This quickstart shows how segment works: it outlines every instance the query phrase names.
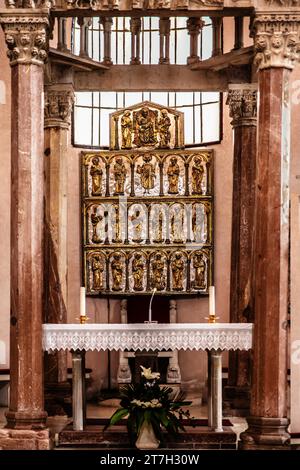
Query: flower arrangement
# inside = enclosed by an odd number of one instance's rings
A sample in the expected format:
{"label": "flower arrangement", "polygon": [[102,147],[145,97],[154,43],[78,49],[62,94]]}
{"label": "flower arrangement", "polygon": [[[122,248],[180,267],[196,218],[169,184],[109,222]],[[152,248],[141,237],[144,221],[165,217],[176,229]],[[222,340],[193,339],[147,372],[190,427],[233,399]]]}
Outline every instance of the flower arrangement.
{"label": "flower arrangement", "polygon": [[163,429],[170,433],[175,434],[184,429],[181,421],[183,417],[190,418],[190,412],[182,409],[182,406],[187,406],[192,403],[184,400],[184,395],[181,391],[174,396],[174,391],[169,387],[159,385],[160,374],[151,370],[141,366],[141,383],[125,385],[121,389],[121,408],[115,411],[110,420],[110,425],[115,424],[123,418],[128,417],[127,422],[127,427],[131,443],[134,443],[145,422],[152,426],[154,434],[161,442],[163,439]]}

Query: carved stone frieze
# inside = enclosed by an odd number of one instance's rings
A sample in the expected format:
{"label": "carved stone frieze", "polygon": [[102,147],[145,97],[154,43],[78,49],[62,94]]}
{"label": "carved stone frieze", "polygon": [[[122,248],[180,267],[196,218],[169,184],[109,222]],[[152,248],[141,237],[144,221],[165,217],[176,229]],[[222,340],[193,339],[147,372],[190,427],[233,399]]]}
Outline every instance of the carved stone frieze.
{"label": "carved stone frieze", "polygon": [[[216,7],[222,7],[225,1],[221,0],[62,0],[58,0],[57,4],[69,9],[89,9],[97,11],[110,10],[128,11],[133,10],[195,10],[203,8],[203,6],[211,8]],[[15,0],[6,0],[10,2]]]}
{"label": "carved stone frieze", "polygon": [[5,0],[6,7],[9,8],[22,8],[26,9],[45,8],[54,8],[56,3],[55,0]]}
{"label": "carved stone frieze", "polygon": [[45,127],[60,127],[69,128],[71,121],[71,114],[74,101],[74,92],[69,89],[67,90],[47,90],[45,94],[45,106],[44,110],[45,114]]}
{"label": "carved stone frieze", "polygon": [[260,14],[255,17],[252,26],[252,35],[254,39],[255,57],[254,62],[258,67],[259,70],[273,67],[282,67],[292,69],[300,56],[300,40],[299,36],[300,26],[300,14],[283,14]]}
{"label": "carved stone frieze", "polygon": [[257,117],[257,91],[253,86],[249,86],[249,88],[239,87],[241,88],[233,87],[228,91],[226,104],[229,106],[229,113],[232,120],[231,124],[235,127],[242,125],[256,125]]}
{"label": "carved stone frieze", "polygon": [[38,12],[36,11],[31,14],[22,14],[17,12],[12,15],[4,13],[1,14],[0,19],[0,23],[4,31],[6,44],[8,48],[7,55],[9,57],[11,66],[18,64],[28,64],[43,65],[48,55],[49,23],[48,15],[43,12]]}

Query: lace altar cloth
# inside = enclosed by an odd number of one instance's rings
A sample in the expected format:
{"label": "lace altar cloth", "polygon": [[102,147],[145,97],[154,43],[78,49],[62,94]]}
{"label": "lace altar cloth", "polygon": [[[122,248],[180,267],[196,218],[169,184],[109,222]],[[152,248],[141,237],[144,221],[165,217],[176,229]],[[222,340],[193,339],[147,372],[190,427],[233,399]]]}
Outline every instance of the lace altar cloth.
{"label": "lace altar cloth", "polygon": [[154,324],[141,323],[141,324],[43,324],[43,350],[50,352],[58,350],[123,350],[144,350],[148,351],[153,350],[159,351],[168,350],[209,350],[213,349],[228,350],[248,350],[252,348],[252,336],[253,324],[247,323],[218,323],[214,324],[198,323]]}

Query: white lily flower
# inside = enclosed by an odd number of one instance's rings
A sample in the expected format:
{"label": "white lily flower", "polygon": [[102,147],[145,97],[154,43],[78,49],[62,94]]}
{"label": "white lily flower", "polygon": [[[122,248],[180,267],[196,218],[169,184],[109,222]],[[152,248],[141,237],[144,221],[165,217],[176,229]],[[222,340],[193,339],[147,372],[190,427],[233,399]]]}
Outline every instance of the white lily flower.
{"label": "white lily flower", "polygon": [[155,379],[159,379],[160,377],[160,373],[156,372],[152,372],[151,368],[146,368],[141,365],[142,366],[140,366],[142,370],[141,375],[145,377],[148,380]]}

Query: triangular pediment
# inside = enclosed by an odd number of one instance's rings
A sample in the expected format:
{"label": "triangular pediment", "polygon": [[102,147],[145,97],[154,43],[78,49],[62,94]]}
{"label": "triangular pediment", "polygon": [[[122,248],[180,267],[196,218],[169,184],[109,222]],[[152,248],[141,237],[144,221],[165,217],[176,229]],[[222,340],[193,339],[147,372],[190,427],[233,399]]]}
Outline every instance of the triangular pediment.
{"label": "triangular pediment", "polygon": [[148,101],[146,101],[118,110],[110,115],[110,143],[111,149],[117,150],[148,149],[175,149],[184,147],[184,114],[172,108]]}

